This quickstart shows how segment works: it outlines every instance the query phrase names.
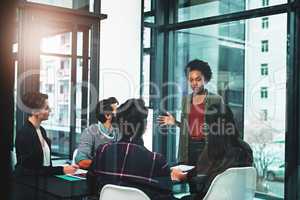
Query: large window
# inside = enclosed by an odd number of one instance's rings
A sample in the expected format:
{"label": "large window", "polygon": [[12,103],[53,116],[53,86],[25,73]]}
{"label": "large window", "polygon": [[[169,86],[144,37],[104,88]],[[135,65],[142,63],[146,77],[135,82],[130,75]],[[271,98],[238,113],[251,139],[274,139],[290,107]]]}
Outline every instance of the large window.
{"label": "large window", "polygon": [[[191,92],[184,73],[184,66],[193,59],[201,59],[207,61],[211,66],[213,73],[212,79],[206,86],[208,90],[222,96],[226,104],[230,106],[233,111],[236,123],[243,139],[250,144],[253,151],[254,163],[258,174],[257,179],[256,198],[261,199],[283,199],[285,195],[285,169],[286,155],[294,156],[292,152],[286,152],[285,140],[287,136],[287,93],[287,70],[288,48],[287,44],[288,36],[288,30],[287,10],[285,6],[286,1],[264,1],[260,0],[252,1],[189,1],[180,0],[168,4],[155,1],[157,10],[164,12],[155,16],[158,30],[154,36],[155,56],[151,66],[151,73],[155,75],[150,79],[161,87],[161,97],[154,96],[149,100],[154,106],[154,113],[160,113],[166,110],[171,111],[179,121],[181,112],[181,98]],[[175,128],[165,131],[161,128],[156,128],[154,133],[160,145],[154,146],[154,150],[164,152],[171,163],[176,162],[179,139],[179,129]],[[280,14],[274,14],[274,9],[268,6],[274,6],[281,9]],[[261,13],[257,15],[255,8],[267,7],[263,10],[258,8]],[[250,10],[244,13],[239,11]],[[166,87],[165,83],[172,84]]]}
{"label": "large window", "polygon": [[[90,123],[95,122],[95,108],[98,97],[99,59],[99,44],[92,41],[98,41],[99,37],[99,30],[101,15],[92,17],[87,13],[85,17],[84,11],[77,17],[77,11],[65,8],[59,8],[46,5],[25,2],[19,9],[19,21],[18,34],[19,36],[18,51],[22,56],[17,57],[19,62],[17,79],[18,87],[17,96],[21,96],[28,91],[38,91],[48,94],[50,107],[52,111],[48,120],[42,123],[47,132],[48,136],[51,140],[52,153],[59,158],[70,158],[73,152],[76,147],[82,131]],[[22,110],[18,110],[17,117],[17,126],[21,127],[25,116]],[[24,19],[23,15],[30,16]],[[46,1],[42,1],[38,3],[46,3]],[[59,5],[62,1],[56,1]],[[90,69],[91,64],[94,68]]]}

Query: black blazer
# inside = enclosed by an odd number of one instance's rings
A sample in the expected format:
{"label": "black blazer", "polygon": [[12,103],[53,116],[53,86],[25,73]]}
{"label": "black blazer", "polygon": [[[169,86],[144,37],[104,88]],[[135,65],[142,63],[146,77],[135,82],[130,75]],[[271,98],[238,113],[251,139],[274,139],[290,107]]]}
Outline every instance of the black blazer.
{"label": "black blazer", "polygon": [[[16,149],[17,163],[15,169],[15,176],[22,175],[45,175],[64,174],[62,166],[57,167],[53,167],[51,161],[50,166],[43,166],[43,152],[41,144],[38,135],[34,126],[27,120],[21,129],[17,132],[15,144]],[[46,136],[46,132],[44,128],[40,127],[41,132],[43,137],[47,143],[50,149],[51,154],[51,143],[50,139]]]}

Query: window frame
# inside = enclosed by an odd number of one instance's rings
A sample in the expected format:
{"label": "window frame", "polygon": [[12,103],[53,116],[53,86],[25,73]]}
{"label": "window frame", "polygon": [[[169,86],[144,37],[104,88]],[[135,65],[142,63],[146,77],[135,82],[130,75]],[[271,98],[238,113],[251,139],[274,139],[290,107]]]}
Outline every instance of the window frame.
{"label": "window frame", "polygon": [[269,40],[261,40],[261,51],[262,53],[266,53],[269,52]]}
{"label": "window frame", "polygon": [[262,63],[261,66],[261,71],[260,69],[261,74],[260,72],[261,76],[265,76],[269,75],[269,67],[268,63]]}
{"label": "window frame", "polygon": [[269,17],[264,17],[260,20],[262,20],[262,29],[268,29],[269,27]]}
{"label": "window frame", "polygon": [[[17,9],[19,14],[18,29],[18,59],[19,67],[18,76],[29,70],[40,70],[40,55],[43,55],[47,53],[40,52],[40,46],[29,45],[25,38],[30,38],[30,27],[35,26],[35,23],[43,21],[47,24],[54,26],[58,24],[62,24],[68,26],[72,26],[72,33],[71,43],[73,44],[77,43],[77,33],[81,30],[85,30],[85,27],[89,27],[92,31],[91,36],[95,41],[100,41],[100,21],[108,17],[104,14],[100,14],[100,4],[99,0],[96,0],[94,6],[94,13],[82,12],[82,11],[29,2],[23,1],[19,2]],[[72,153],[76,146],[76,134],[70,134],[76,132],[76,115],[75,110],[76,102],[76,97],[70,96],[70,102],[71,110],[70,114],[69,139],[68,154],[54,153],[52,151],[52,155],[57,156],[61,159],[70,158],[72,157]],[[26,78],[21,84],[17,84],[24,90],[20,90],[16,97],[19,98],[28,91],[40,91],[40,77],[38,73],[32,78]],[[83,81],[88,81],[88,53],[89,49],[88,42],[88,38],[84,35],[83,42],[83,54],[82,56],[85,68],[83,69],[82,76]],[[71,91],[74,90],[75,82],[76,84],[77,49],[76,45],[72,45],[71,63]],[[91,66],[99,66],[99,53],[100,47],[98,42],[92,42],[90,47],[91,53]],[[99,67],[95,67],[90,69],[90,84],[94,85],[97,93],[95,95],[99,95]],[[88,113],[82,113],[81,119],[81,127],[86,127],[89,123],[93,123],[97,121],[94,114],[95,110],[88,110]],[[26,114],[17,107],[16,116],[16,130],[20,129],[26,119]],[[88,98],[88,93],[87,88],[82,87],[82,108],[86,108],[91,103],[91,99]],[[91,120],[88,123],[87,119]]]}

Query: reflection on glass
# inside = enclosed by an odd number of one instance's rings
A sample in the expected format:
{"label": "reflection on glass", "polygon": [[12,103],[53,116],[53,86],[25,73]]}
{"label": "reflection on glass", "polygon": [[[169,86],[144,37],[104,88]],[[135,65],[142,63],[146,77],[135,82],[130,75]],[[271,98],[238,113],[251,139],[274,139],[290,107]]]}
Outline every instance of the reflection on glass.
{"label": "reflection on glass", "polygon": [[[82,104],[82,78],[83,60],[81,59],[77,59],[76,79],[77,83],[76,84],[76,115],[75,113],[76,121],[76,133],[81,133],[81,122]],[[85,110],[84,112],[86,112]]]}
{"label": "reflection on glass", "polygon": [[69,134],[68,130],[66,133],[64,130],[61,130],[47,129],[47,134],[51,141],[51,145],[52,151],[53,152],[65,155],[68,155],[69,153]]}
{"label": "reflection on glass", "polygon": [[15,69],[14,74],[15,72],[14,77],[14,121],[13,134],[14,132],[13,137],[14,135],[13,141],[15,141],[16,132],[17,130],[16,126],[17,120],[16,121],[17,111],[17,91],[18,87],[17,89],[18,81],[18,61],[15,60],[14,63],[14,67]]}
{"label": "reflection on glass", "polygon": [[[213,73],[213,78],[207,85],[207,89],[222,96],[225,102],[230,106],[234,113],[234,117],[240,132],[251,146],[253,150],[255,165],[258,173],[257,186],[257,191],[282,197],[284,196],[284,184],[283,180],[284,162],[285,130],[286,86],[286,59],[287,19],[286,14],[268,16],[268,20],[271,25],[265,30],[261,25],[261,18],[233,22],[193,28],[175,31],[175,35],[177,40],[174,51],[175,62],[175,66],[170,66],[175,71],[170,75],[169,79],[174,80],[178,88],[174,92],[175,97],[172,99],[174,107],[173,112],[179,114],[181,105],[181,97],[191,92],[186,82],[184,71],[184,67],[191,59],[199,59],[207,61],[211,66]],[[268,54],[261,51],[261,41],[268,41]],[[264,71],[262,77],[262,66]]]}
{"label": "reflection on glass", "polygon": [[27,0],[28,2],[32,2],[37,3],[60,7],[73,9],[78,10],[82,10],[86,11],[93,12],[94,0]]}
{"label": "reflection on glass", "polygon": [[144,21],[150,23],[155,23],[155,17],[153,16],[145,16]]}
{"label": "reflection on glass", "polygon": [[[71,59],[67,58],[41,55],[40,58],[41,67],[40,72],[40,91],[48,95],[48,99],[51,110],[50,116],[48,120],[44,122],[44,126],[47,130],[49,134],[55,141],[61,141],[63,140],[68,141],[69,136],[63,132],[69,132],[70,122],[70,91],[71,63]],[[54,147],[53,152],[63,153],[61,151],[56,151]],[[54,135],[51,135],[53,131]],[[64,146],[59,148],[65,148]],[[58,138],[55,137],[58,136]]]}
{"label": "reflection on glass", "polygon": [[144,54],[143,59],[142,77],[142,86],[141,84],[142,90],[142,98],[144,99],[146,106],[149,106],[150,98],[150,55],[148,54]]}
{"label": "reflection on glass", "polygon": [[18,51],[18,43],[14,43],[13,46],[13,53],[17,53]]}
{"label": "reflection on glass", "polygon": [[77,56],[82,56],[83,50],[83,32],[78,32],[77,35]]}
{"label": "reflection on glass", "polygon": [[151,1],[153,0],[144,0],[144,12],[152,11],[151,10]]}
{"label": "reflection on glass", "polygon": [[287,0],[271,0],[273,1],[265,0],[250,0],[246,1],[242,0],[230,0],[214,1],[208,0],[210,1],[188,0],[177,0],[178,6],[178,22],[208,17],[226,14],[235,12],[239,12],[245,10],[253,9],[270,6],[282,4],[287,3]]}
{"label": "reflection on glass", "polygon": [[153,131],[153,109],[149,109],[148,111],[147,124],[146,130],[144,134],[143,135],[144,146],[149,150],[152,151],[152,143],[153,133],[152,135]]}
{"label": "reflection on glass", "polygon": [[65,32],[67,33],[57,34],[53,36],[45,37],[41,40],[41,49],[42,53],[52,53],[59,54],[70,55],[71,53],[72,48],[71,44],[72,38],[72,33],[70,32]]}
{"label": "reflection on glass", "polygon": [[150,48],[151,44],[151,28],[144,27],[143,42],[143,47],[146,48]]}

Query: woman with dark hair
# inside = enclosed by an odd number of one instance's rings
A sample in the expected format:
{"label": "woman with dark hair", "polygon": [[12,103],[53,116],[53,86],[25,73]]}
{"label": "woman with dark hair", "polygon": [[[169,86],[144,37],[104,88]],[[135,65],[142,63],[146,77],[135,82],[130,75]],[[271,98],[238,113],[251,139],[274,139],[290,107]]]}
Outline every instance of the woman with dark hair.
{"label": "woman with dark hair", "polygon": [[49,175],[70,174],[75,173],[78,167],[77,165],[70,165],[62,167],[62,166],[53,167],[51,159],[51,140],[47,137],[45,129],[41,126],[41,122],[47,120],[49,116],[50,110],[48,103],[48,95],[37,92],[31,92],[24,95],[22,99],[23,107],[23,111],[27,112],[29,116],[26,121],[22,128],[17,132],[16,137],[15,145],[16,149],[17,163],[15,169],[15,173],[16,177],[26,175]]}
{"label": "woman with dark hair", "polygon": [[77,154],[75,158],[75,162],[79,165],[80,168],[84,169],[88,169],[99,145],[111,142],[111,141],[115,141],[115,142],[120,140],[122,136],[119,132],[117,128],[113,126],[115,119],[117,110],[118,100],[114,97],[109,97],[111,98],[104,99],[98,102],[96,108],[96,116],[98,123],[92,124],[83,131],[81,135],[79,144],[77,150],[78,148]]}
{"label": "woman with dark hair", "polygon": [[[207,192],[213,179],[219,174],[225,171],[226,169],[234,167],[245,167],[253,165],[253,158],[252,151],[249,145],[241,139],[235,124],[232,112],[228,106],[212,105],[208,110],[211,114],[207,117],[208,127],[207,143],[197,162],[196,169],[186,174],[178,170],[172,170],[172,176],[173,178],[181,181],[186,180],[190,182],[190,188],[193,199],[202,199]],[[193,184],[195,183],[191,180],[198,175],[205,175],[205,178],[201,180],[201,183]]]}
{"label": "woman with dark hair", "polygon": [[193,92],[190,95],[183,97],[182,101],[181,114],[181,122],[177,122],[174,117],[169,113],[165,116],[159,116],[158,121],[161,125],[176,125],[180,127],[180,133],[178,155],[178,162],[192,165],[196,165],[197,160],[198,156],[203,150],[205,143],[205,134],[206,136],[205,124],[207,124],[207,116],[210,114],[206,111],[212,104],[220,105],[223,101],[221,96],[209,92],[204,86],[211,80],[212,74],[211,69],[207,62],[202,61],[197,59],[188,63],[185,68],[185,72],[189,83]]}

